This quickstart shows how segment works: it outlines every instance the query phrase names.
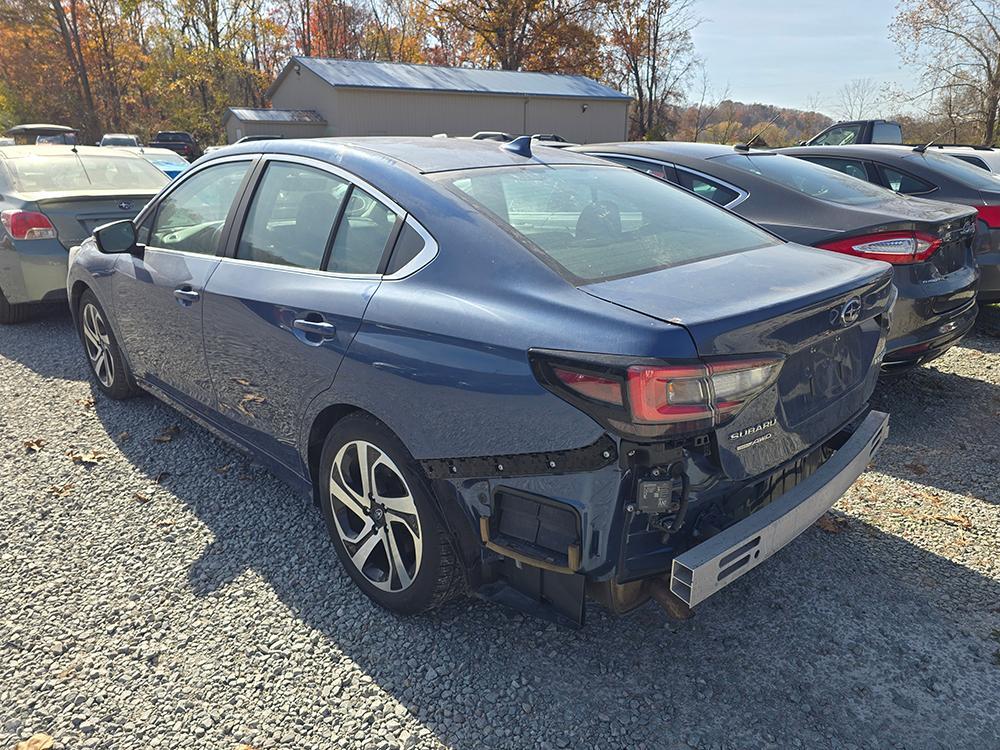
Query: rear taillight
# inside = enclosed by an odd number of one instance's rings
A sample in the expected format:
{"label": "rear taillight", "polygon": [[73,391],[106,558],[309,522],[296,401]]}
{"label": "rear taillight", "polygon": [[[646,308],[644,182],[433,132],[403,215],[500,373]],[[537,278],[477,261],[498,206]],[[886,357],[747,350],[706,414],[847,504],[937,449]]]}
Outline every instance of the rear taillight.
{"label": "rear taillight", "polygon": [[780,371],[782,359],[778,357],[760,357],[673,364],[657,363],[632,364],[615,357],[592,361],[568,359],[560,353],[532,351],[531,359],[536,376],[547,388],[618,432],[641,437],[678,436],[707,430],[725,423],[737,414],[745,404],[772,384]]}
{"label": "rear taillight", "polygon": [[980,219],[986,223],[990,228],[1000,228],[1000,205],[987,205],[983,206],[975,206]]}
{"label": "rear taillight", "polygon": [[0,222],[13,239],[18,240],[50,239],[58,237],[56,231],[48,218],[43,213],[19,210],[5,210],[0,213]]}
{"label": "rear taillight", "polygon": [[870,259],[883,261],[895,264],[906,264],[924,261],[932,255],[941,245],[941,239],[923,232],[897,231],[851,237],[820,244],[819,248]]}

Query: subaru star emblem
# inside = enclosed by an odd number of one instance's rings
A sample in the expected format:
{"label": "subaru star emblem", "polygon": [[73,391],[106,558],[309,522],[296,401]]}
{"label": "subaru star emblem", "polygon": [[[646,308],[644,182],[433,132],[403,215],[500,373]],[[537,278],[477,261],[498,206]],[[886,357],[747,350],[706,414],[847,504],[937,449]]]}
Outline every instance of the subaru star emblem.
{"label": "subaru star emblem", "polygon": [[862,309],[862,304],[860,298],[855,296],[842,305],[831,310],[831,323],[840,327],[848,327],[857,322],[860,317]]}
{"label": "subaru star emblem", "polygon": [[123,200],[118,203],[118,208],[125,211],[133,209],[133,201]]}

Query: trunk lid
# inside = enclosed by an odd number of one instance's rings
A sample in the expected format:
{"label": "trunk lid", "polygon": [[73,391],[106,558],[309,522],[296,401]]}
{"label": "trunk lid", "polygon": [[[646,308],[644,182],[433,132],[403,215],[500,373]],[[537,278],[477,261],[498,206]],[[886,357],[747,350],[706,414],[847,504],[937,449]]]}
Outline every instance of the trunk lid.
{"label": "trunk lid", "polygon": [[60,242],[67,248],[78,244],[91,235],[94,229],[109,222],[125,219],[133,219],[152,197],[156,193],[139,191],[130,193],[96,191],[83,197],[77,193],[65,194],[47,194],[43,197],[34,198],[39,210],[45,214],[56,228]]}
{"label": "trunk lid", "polygon": [[757,396],[732,420],[715,430],[723,470],[734,480],[759,475],[824,441],[866,406],[877,379],[888,326],[888,312],[895,297],[890,265],[788,244],[703,260],[641,275],[581,286],[591,295],[654,318],[686,327],[703,359],[775,354],[785,359],[776,382]]}

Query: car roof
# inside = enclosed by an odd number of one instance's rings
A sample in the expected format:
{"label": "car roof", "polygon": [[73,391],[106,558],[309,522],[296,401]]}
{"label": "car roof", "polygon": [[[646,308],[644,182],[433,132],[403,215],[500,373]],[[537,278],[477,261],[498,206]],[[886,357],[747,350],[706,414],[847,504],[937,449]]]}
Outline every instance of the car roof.
{"label": "car roof", "polygon": [[618,142],[591,144],[572,148],[571,151],[599,151],[603,148],[622,153],[629,153],[639,156],[648,156],[652,158],[674,155],[700,159],[705,159],[732,153],[746,153],[735,149],[732,145],[676,141],[639,141],[635,142]]}
{"label": "car roof", "polygon": [[212,152],[207,158],[212,159],[240,153],[281,153],[329,160],[336,163],[345,148],[359,149],[382,157],[417,172],[426,173],[479,168],[541,164],[608,164],[590,157],[560,149],[541,146],[534,142],[531,158],[521,156],[506,149],[497,141],[425,137],[344,137],[340,138],[285,139],[235,144]]}
{"label": "car roof", "polygon": [[822,145],[804,146],[776,149],[779,153],[794,153],[799,155],[824,151],[832,151],[839,154],[850,155],[861,159],[866,155],[870,157],[878,155],[885,156],[901,156],[907,153],[917,153],[912,145],[880,144],[853,144],[851,145]]}
{"label": "car roof", "polygon": [[0,158],[11,159],[34,156],[63,156],[72,154],[101,157],[132,156],[126,149],[117,148],[113,150],[105,147],[57,144],[36,144],[28,145],[0,146]]}

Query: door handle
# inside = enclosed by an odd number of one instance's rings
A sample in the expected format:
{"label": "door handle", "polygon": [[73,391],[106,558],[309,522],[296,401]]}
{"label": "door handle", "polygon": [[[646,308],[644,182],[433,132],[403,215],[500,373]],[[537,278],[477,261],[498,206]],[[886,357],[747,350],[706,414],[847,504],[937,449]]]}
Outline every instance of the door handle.
{"label": "door handle", "polygon": [[306,319],[296,319],[293,323],[294,328],[308,334],[316,335],[324,339],[334,338],[336,334],[336,326],[331,323],[323,321],[317,321]]}
{"label": "door handle", "polygon": [[182,287],[174,290],[174,295],[179,301],[189,303],[196,301],[200,298],[200,293],[188,287]]}

